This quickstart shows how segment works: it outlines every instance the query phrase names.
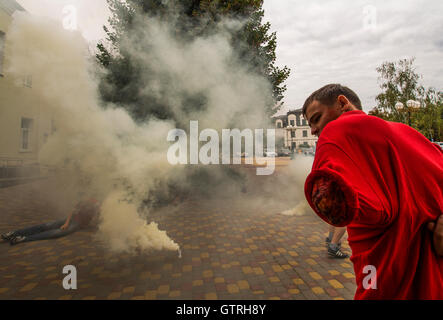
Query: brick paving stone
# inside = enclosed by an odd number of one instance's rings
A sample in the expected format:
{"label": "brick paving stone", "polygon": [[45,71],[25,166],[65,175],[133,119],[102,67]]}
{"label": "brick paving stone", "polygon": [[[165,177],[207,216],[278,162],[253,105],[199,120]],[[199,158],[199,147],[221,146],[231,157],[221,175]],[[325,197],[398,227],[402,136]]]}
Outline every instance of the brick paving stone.
{"label": "brick paving stone", "polygon": [[[95,238],[94,230],[83,230],[61,239],[20,244],[15,247],[0,243],[0,299],[72,299],[76,300],[109,299],[206,299],[210,300],[221,299],[237,300],[250,299],[353,299],[355,288],[355,279],[351,262],[347,259],[343,260],[328,259],[323,241],[329,227],[312,213],[297,217],[274,214],[265,211],[216,208],[212,205],[189,200],[182,205],[179,210],[153,212],[149,219],[158,223],[161,230],[166,230],[170,238],[180,244],[183,258],[178,258],[177,253],[159,252],[137,256],[126,254],[115,255],[107,251],[105,245]],[[0,233],[60,218],[73,204],[65,203],[62,209],[50,204],[44,190],[55,190],[53,181],[49,180],[30,184],[0,189]],[[63,268],[66,264],[76,265],[78,273],[78,289],[73,293],[62,288]],[[54,198],[65,199],[62,188]],[[346,240],[342,246],[349,251]]]}

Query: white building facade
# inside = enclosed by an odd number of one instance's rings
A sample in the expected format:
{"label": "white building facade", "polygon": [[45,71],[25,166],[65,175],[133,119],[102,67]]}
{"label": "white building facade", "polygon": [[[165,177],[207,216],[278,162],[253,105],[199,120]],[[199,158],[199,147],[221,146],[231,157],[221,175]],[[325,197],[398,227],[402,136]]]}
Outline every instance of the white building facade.
{"label": "white building facade", "polygon": [[306,120],[303,115],[302,109],[298,109],[290,111],[285,115],[274,117],[274,121],[277,132],[277,136],[283,137],[284,147],[294,151],[305,148],[314,148],[315,150],[318,139],[317,137],[311,134],[311,130]]}
{"label": "white building facade", "polygon": [[41,106],[45,104],[41,97],[34,93],[34,89],[39,85],[38,79],[35,75],[25,74],[20,78],[8,74],[8,59],[10,55],[7,36],[15,11],[25,11],[15,0],[0,0],[0,179],[12,179],[25,176],[33,176],[39,174],[39,151],[48,138],[55,130],[55,125],[51,117],[41,112]]}

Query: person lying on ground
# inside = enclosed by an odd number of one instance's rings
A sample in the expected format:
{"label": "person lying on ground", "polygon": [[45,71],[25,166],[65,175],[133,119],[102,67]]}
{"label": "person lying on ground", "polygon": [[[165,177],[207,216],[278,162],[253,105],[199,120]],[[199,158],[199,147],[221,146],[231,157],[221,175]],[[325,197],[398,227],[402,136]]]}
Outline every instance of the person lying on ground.
{"label": "person lying on ground", "polygon": [[6,241],[9,241],[11,245],[26,242],[53,239],[63,237],[85,228],[98,218],[100,210],[100,205],[98,201],[94,199],[87,199],[89,200],[79,202],[67,218],[22,229],[6,233],[1,235],[1,238]]}

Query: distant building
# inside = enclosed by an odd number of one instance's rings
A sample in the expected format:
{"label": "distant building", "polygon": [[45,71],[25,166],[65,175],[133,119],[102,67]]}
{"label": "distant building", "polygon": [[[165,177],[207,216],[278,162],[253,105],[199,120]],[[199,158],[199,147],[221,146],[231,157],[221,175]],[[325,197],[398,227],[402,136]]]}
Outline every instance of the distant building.
{"label": "distant building", "polygon": [[295,110],[289,111],[286,115],[276,116],[273,117],[277,132],[277,137],[282,137],[283,141],[284,147],[291,150],[295,150],[305,148],[316,147],[317,141],[319,139],[311,134],[311,130],[306,120],[303,116],[302,108]]}
{"label": "distant building", "polygon": [[12,22],[12,16],[15,11],[25,11],[15,0],[0,0],[0,179],[7,179],[35,175],[39,174],[38,159],[39,151],[49,136],[55,129],[54,124],[50,117],[41,113],[38,107],[43,105],[44,101],[32,91],[38,83],[38,75],[24,74],[18,79],[7,74],[8,60],[9,51],[7,41],[8,30]]}

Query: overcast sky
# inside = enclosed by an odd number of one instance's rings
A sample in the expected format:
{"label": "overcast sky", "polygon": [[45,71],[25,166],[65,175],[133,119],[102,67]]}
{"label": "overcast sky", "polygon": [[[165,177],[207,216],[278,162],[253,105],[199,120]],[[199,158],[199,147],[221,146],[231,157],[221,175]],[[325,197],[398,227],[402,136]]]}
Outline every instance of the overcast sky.
{"label": "overcast sky", "polygon": [[[300,108],[310,93],[328,83],[341,83],[350,87],[358,93],[367,111],[375,106],[375,96],[380,92],[377,80],[378,74],[374,69],[385,61],[396,61],[403,58],[416,57],[417,71],[423,75],[423,84],[443,90],[443,17],[443,1],[436,0],[277,0],[264,0],[265,20],[271,22],[272,30],[277,32],[278,41],[277,56],[277,64],[281,66],[287,65],[293,71],[287,82],[288,89],[285,95],[285,105],[287,109]],[[44,15],[60,20],[64,18],[63,8],[68,5],[73,5],[77,8],[78,26],[88,40],[95,42],[103,37],[102,25],[107,21],[108,12],[105,0],[16,0],[32,14]]]}

